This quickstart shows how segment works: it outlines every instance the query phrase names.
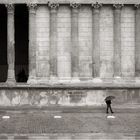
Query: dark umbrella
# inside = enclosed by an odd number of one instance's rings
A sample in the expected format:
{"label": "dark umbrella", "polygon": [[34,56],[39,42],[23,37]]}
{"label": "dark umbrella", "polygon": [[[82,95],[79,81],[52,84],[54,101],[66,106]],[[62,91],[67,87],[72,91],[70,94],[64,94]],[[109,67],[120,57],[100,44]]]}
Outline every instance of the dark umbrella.
{"label": "dark umbrella", "polygon": [[105,101],[111,100],[115,99],[115,96],[107,96],[105,99]]}

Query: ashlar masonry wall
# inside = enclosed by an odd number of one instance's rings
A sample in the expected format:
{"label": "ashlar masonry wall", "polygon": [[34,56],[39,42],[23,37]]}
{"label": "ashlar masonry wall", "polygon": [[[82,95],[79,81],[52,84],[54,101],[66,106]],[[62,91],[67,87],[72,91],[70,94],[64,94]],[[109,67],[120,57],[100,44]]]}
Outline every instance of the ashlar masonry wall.
{"label": "ashlar masonry wall", "polygon": [[131,77],[135,76],[135,12],[134,7],[128,6],[127,7],[123,7],[122,9],[121,16],[121,64],[122,76],[127,77]]}
{"label": "ashlar masonry wall", "polygon": [[41,78],[42,81],[43,78],[47,80],[48,79],[50,74],[49,71],[49,47],[50,33],[49,35],[50,29],[50,22],[49,18],[50,20],[49,8],[47,6],[43,5],[44,6],[39,6],[36,12],[36,25],[37,41],[37,49],[36,54],[37,58],[36,67],[37,78]]}
{"label": "ashlar masonry wall", "polygon": [[[99,46],[96,46],[93,37],[94,32],[93,30],[95,21],[92,21],[98,18],[98,16],[94,19],[93,11],[96,7],[93,8],[91,5],[81,5],[75,8],[77,10],[76,19],[78,27],[74,28],[78,31],[78,40],[76,40],[77,45],[75,46],[77,53],[72,47],[72,13],[72,8],[69,4],[57,6],[56,11],[56,17],[55,21],[57,26],[55,32],[55,42],[56,52],[52,55],[56,56],[54,65],[56,70],[56,74],[57,80],[72,80],[72,71],[73,67],[76,67],[76,71],[78,71],[78,78],[81,80],[85,79],[89,80],[93,79],[97,77],[102,78],[111,78],[115,77],[115,73],[119,68],[120,72],[120,77],[135,77],[135,62],[137,58],[135,56],[135,16],[136,8],[132,5],[121,5],[120,12],[120,22],[117,28],[121,27],[120,28],[120,43],[117,49],[120,52],[115,52],[114,43],[114,38],[115,34],[114,28],[116,28],[114,17],[115,16],[114,12],[115,8],[114,5],[103,5],[98,7],[99,17],[99,39]],[[36,22],[37,38],[36,69],[37,79],[41,79],[46,81],[50,79],[50,72],[51,74],[50,64],[52,61],[50,55],[50,40],[52,37],[50,29],[51,24],[50,21],[51,20],[50,7],[46,5],[38,5],[36,12]],[[93,64],[97,61],[99,61],[99,77],[94,72],[94,68],[97,66]],[[75,53],[78,63],[73,63],[73,54]],[[116,55],[120,61],[114,62],[118,59],[114,57],[116,53],[120,53]],[[99,54],[99,59],[93,56]],[[119,65],[114,63],[121,63]],[[117,67],[113,66],[116,65]]]}

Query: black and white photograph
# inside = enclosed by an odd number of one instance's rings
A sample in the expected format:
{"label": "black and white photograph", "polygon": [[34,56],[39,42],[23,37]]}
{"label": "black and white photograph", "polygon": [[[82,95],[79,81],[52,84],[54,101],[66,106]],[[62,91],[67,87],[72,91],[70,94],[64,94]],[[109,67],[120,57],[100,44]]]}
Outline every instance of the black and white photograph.
{"label": "black and white photograph", "polygon": [[140,140],[140,0],[0,0],[0,140]]}

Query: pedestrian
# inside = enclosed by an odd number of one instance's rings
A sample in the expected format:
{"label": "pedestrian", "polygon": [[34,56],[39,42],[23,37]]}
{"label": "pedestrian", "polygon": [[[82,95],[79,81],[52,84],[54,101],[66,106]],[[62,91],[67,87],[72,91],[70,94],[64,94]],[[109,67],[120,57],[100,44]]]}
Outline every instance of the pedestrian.
{"label": "pedestrian", "polygon": [[107,115],[109,112],[108,112],[110,108],[111,113],[114,113],[111,106],[111,100],[106,100],[107,109],[106,110]]}
{"label": "pedestrian", "polygon": [[113,113],[114,113],[112,109],[111,104],[112,99],[116,99],[115,98],[114,96],[109,96],[105,98],[105,101],[107,106],[106,113],[109,113],[109,108],[112,114]]}

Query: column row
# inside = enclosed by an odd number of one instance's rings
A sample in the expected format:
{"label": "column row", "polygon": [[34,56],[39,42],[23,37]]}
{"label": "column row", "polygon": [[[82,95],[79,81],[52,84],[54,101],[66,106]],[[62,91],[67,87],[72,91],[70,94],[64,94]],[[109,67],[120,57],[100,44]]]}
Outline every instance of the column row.
{"label": "column row", "polygon": [[[71,72],[71,80],[79,80],[79,70],[80,72],[79,65],[79,41],[78,37],[79,35],[78,22],[79,10],[80,4],[76,3],[73,3],[69,5],[72,7],[71,14],[71,51],[69,52],[71,55],[71,63],[69,67]],[[100,72],[101,63],[100,56],[100,9],[102,5],[103,4],[96,3],[92,5],[93,9],[92,18],[92,39],[93,43],[92,48],[92,74],[91,78],[96,77],[101,77]],[[50,46],[49,55],[50,61],[49,59],[50,71],[50,80],[57,80],[58,76],[57,69],[58,69],[57,56],[57,11],[59,4],[57,3],[49,3],[48,5],[50,8]],[[36,12],[37,4],[28,4],[29,10],[29,76],[28,83],[36,83],[36,50],[37,46],[36,41]],[[123,6],[122,4],[116,4],[112,6],[116,9],[114,9],[114,28],[113,26],[114,33],[113,37],[114,37],[113,43],[114,53],[113,67],[114,73],[113,71],[113,76],[117,77],[121,77],[122,76],[121,65],[121,10]],[[10,83],[15,83],[15,79],[14,64],[15,63],[14,44],[15,39],[14,38],[14,5],[10,4],[8,5],[6,5],[6,6],[8,10],[8,22],[7,26],[8,30],[8,56],[8,73],[7,82]],[[139,74],[140,69],[139,64],[140,66],[140,40],[139,42],[140,33],[139,29],[140,25],[140,10],[139,5],[135,5],[136,9],[137,7],[136,14],[136,26],[135,24],[136,32],[136,48],[135,46],[136,52],[136,65],[135,69]],[[137,76],[139,76],[138,73]]]}

